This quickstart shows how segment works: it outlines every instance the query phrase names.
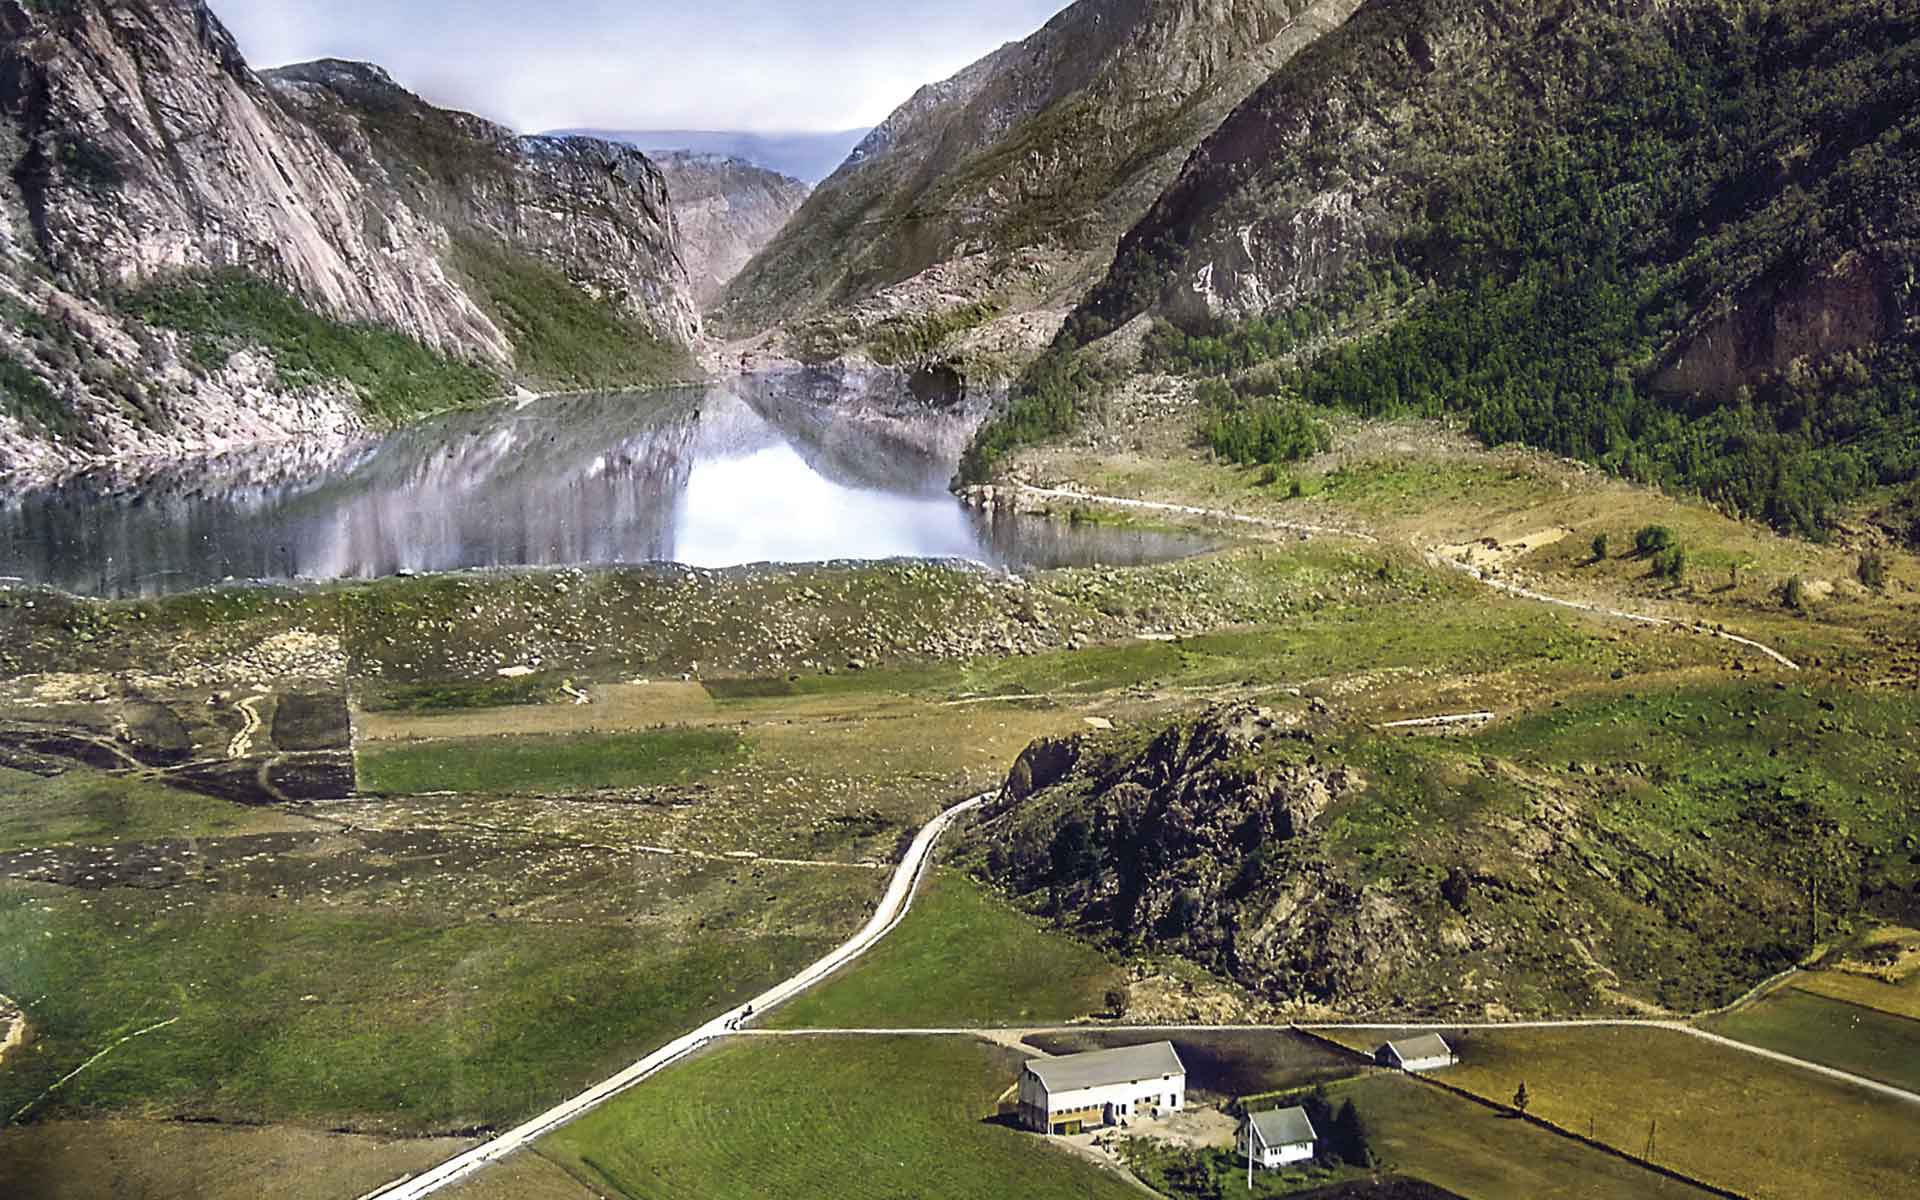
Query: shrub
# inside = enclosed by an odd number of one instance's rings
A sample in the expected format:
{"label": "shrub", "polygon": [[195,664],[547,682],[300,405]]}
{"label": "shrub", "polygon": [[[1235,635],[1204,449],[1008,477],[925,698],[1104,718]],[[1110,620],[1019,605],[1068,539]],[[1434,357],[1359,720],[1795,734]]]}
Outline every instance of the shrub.
{"label": "shrub", "polygon": [[1201,437],[1218,456],[1244,465],[1296,463],[1332,448],[1332,432],[1300,402],[1275,396],[1243,397],[1224,384],[1210,379],[1202,383],[1198,393],[1206,409],[1200,428]]}
{"label": "shrub", "polygon": [[1672,530],[1664,526],[1652,525],[1641,528],[1635,535],[1635,548],[1638,555],[1645,558],[1656,555],[1673,547],[1677,540]]}
{"label": "shrub", "polygon": [[1807,594],[1802,578],[1794,577],[1787,581],[1782,590],[1782,603],[1787,609],[1797,612],[1805,612],[1807,605]]}
{"label": "shrub", "polygon": [[1603,532],[1595,536],[1591,544],[1593,561],[1597,563],[1606,561],[1610,556],[1610,538],[1608,534]]}
{"label": "shrub", "polygon": [[1653,572],[1656,577],[1663,578],[1677,584],[1684,582],[1689,564],[1688,554],[1684,548],[1679,546],[1671,546],[1656,555],[1653,565]]}

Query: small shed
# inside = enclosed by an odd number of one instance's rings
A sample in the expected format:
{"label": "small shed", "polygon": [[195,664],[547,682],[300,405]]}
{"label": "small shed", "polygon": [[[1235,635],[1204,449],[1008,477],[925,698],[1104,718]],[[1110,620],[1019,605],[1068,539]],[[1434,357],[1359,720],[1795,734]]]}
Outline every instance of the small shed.
{"label": "small shed", "polygon": [[1313,1158],[1317,1151],[1318,1134],[1305,1110],[1301,1106],[1247,1115],[1238,1134],[1241,1154],[1260,1167],[1270,1169]]}
{"label": "small shed", "polygon": [[1458,1057],[1443,1037],[1436,1033],[1398,1041],[1389,1041],[1376,1050],[1375,1058],[1378,1065],[1410,1072],[1428,1072],[1457,1065]]}

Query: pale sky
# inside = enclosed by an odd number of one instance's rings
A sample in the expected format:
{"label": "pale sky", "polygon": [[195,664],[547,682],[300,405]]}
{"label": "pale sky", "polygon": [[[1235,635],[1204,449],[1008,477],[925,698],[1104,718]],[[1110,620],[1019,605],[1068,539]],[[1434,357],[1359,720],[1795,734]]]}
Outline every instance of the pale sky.
{"label": "pale sky", "polygon": [[211,0],[255,67],[269,67],[327,56],[365,60],[386,67],[399,82],[436,103],[479,113],[525,132],[567,127],[733,129],[774,132],[842,130],[876,124],[921,85],[946,78],[1003,43],[1026,37],[1067,4],[1061,0],[634,0]]}

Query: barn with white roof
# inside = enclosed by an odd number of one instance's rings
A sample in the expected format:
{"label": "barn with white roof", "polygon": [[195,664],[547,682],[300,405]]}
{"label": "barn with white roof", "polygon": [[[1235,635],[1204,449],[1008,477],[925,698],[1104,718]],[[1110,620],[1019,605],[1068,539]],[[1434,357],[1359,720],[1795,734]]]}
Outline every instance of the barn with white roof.
{"label": "barn with white roof", "polygon": [[1054,1058],[1035,1059],[1025,1064],[1018,1085],[1020,1122],[1031,1131],[1053,1135],[1069,1135],[1103,1127],[1119,1125],[1137,1117],[1181,1111],[1186,1095],[1186,1072],[1171,1042],[1161,1042]]}

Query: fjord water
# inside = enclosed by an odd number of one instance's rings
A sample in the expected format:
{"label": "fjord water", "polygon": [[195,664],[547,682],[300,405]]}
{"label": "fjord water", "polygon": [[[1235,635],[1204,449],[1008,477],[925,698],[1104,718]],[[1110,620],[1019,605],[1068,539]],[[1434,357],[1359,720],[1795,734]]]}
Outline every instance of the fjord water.
{"label": "fjord water", "polygon": [[487,567],[678,563],[699,567],[896,558],[964,559],[1012,569],[1160,561],[1204,550],[1199,538],[970,512],[945,490],[971,422],[966,416],[912,404],[837,403],[819,387],[763,377],[674,392],[555,398],[441,418],[377,438],[270,446],[138,472],[104,471],[0,499],[0,576],[86,595],[118,597],[179,592],[227,580],[362,579]]}

